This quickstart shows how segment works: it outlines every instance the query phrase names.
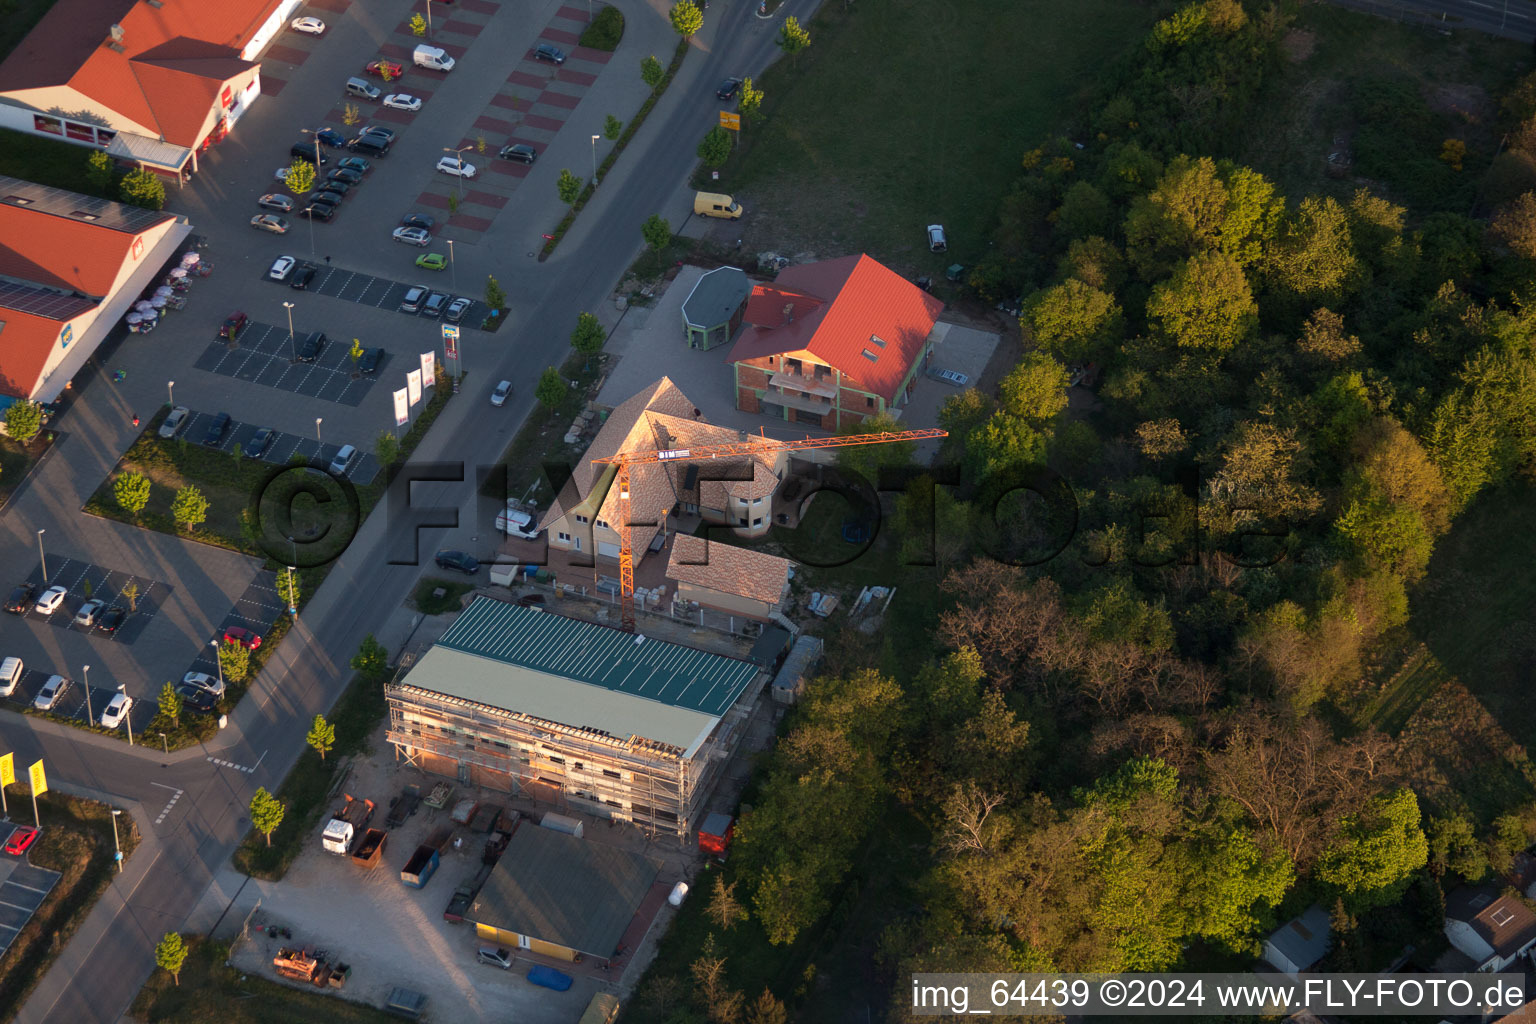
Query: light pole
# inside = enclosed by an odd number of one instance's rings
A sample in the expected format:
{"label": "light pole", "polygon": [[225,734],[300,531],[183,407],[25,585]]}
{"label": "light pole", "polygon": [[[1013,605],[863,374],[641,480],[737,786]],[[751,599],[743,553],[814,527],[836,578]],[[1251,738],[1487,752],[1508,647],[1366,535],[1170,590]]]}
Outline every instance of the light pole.
{"label": "light pole", "polygon": [[123,870],[123,855],[121,851],[117,825],[117,819],[121,812],[119,809],[113,808],[111,812],[114,835],[115,855],[115,859],[118,865],[120,874]]}
{"label": "light pole", "polygon": [[595,148],[596,142],[601,136],[597,134],[591,135],[592,145],[592,164],[593,168],[592,177],[592,183],[594,191],[597,186],[597,163],[595,153]]}
{"label": "light pole", "polygon": [[317,417],[315,421],[317,434],[317,442],[323,446],[323,441],[321,437],[321,425],[323,421],[322,417]]}
{"label": "light pole", "polygon": [[449,251],[449,256],[451,279],[453,290],[457,292],[456,283],[456,266],[454,256],[454,243],[452,239],[447,239],[447,243]]}
{"label": "light pole", "polygon": [[168,391],[168,405],[174,406],[174,400],[173,391],[174,381],[169,379],[167,383]]}
{"label": "light pole", "polygon": [[296,347],[296,343],[293,324],[292,311],[294,303],[290,301],[284,301],[283,304],[287,311],[290,339],[290,344],[293,355],[293,361],[297,363]]}
{"label": "light pole", "polygon": [[294,589],[293,574],[295,570],[295,566],[288,566],[289,580],[289,611],[295,620],[297,619],[296,596]]}
{"label": "light pole", "polygon": [[92,725],[97,724],[94,719],[94,713],[91,705],[89,685],[88,679],[89,665],[83,665],[83,669],[84,685],[88,716],[88,720]]}
{"label": "light pole", "polygon": [[293,554],[293,561],[297,563],[296,545],[296,541],[295,537],[290,535],[287,539],[289,539],[292,546]]}
{"label": "light pole", "polygon": [[[471,147],[467,145],[456,149],[444,146],[443,151],[447,153],[453,153],[458,161],[459,165],[459,169],[462,173],[463,166],[462,154]],[[460,202],[463,198],[463,173],[456,175],[458,182],[458,190]]]}
{"label": "light pole", "polygon": [[[124,714],[124,724],[127,731],[128,741],[131,747],[133,742],[131,727],[131,702]],[[122,693],[126,696],[126,684],[119,684],[118,691]]]}
{"label": "light pole", "polygon": [[163,732],[158,733],[162,739],[165,754],[168,755],[168,741],[165,733]]}
{"label": "light pole", "polygon": [[43,578],[43,582],[46,583],[48,579],[48,575],[46,567],[46,561],[43,543],[43,535],[46,529],[37,529],[37,535]]}
{"label": "light pole", "polygon": [[432,33],[432,27],[431,4],[432,0],[426,0],[425,5],[428,37],[430,38]]}
{"label": "light pole", "polygon": [[[317,130],[300,129],[301,133],[314,136],[315,157],[314,162],[314,183],[318,184],[322,158],[321,153],[321,145]],[[313,230],[313,222],[314,218],[312,215],[304,218],[310,223],[309,231],[311,238],[311,256],[315,256],[315,250]],[[308,195],[314,191],[314,184],[305,194]]]}
{"label": "light pole", "polygon": [[219,655],[220,648],[219,641],[211,641],[211,645],[214,649],[215,653],[215,661],[218,668],[218,673],[222,690],[224,687],[224,679],[222,671],[222,660]]}

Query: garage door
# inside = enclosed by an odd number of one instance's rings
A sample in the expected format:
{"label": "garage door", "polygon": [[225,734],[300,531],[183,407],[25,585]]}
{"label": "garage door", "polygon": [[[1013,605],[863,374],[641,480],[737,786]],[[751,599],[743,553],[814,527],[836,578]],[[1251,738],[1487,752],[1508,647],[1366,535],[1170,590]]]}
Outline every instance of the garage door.
{"label": "garage door", "polygon": [[606,542],[598,542],[598,552],[599,556],[612,558],[616,559],[620,557],[620,545]]}

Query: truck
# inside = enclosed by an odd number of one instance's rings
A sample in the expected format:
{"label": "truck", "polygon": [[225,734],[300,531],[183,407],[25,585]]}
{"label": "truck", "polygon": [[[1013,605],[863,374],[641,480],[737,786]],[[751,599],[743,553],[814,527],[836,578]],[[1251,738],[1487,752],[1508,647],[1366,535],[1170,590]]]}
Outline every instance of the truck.
{"label": "truck", "polygon": [[420,889],[425,887],[440,864],[440,852],[451,836],[451,828],[441,827],[432,833],[424,843],[417,848],[400,873],[402,882],[408,887]]}
{"label": "truck", "polygon": [[322,844],[326,851],[343,857],[350,853],[354,840],[367,826],[375,810],[375,804],[370,800],[358,800],[347,793],[344,804],[334,814],[324,829]]}
{"label": "truck", "polygon": [[492,866],[482,866],[475,876],[461,884],[455,891],[444,912],[444,919],[452,923],[462,923],[464,914],[470,907],[491,873]]}
{"label": "truck", "polygon": [[352,853],[353,863],[370,871],[377,866],[381,859],[386,845],[387,831],[371,827],[365,832]]}
{"label": "truck", "polygon": [[449,72],[455,67],[456,61],[441,48],[428,45],[418,45],[413,52],[413,63],[418,67]]}

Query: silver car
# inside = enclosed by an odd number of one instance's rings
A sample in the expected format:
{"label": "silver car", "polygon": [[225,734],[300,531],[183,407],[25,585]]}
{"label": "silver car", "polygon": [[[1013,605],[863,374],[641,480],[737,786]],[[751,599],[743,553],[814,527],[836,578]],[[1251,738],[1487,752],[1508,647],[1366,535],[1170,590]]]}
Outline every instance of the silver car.
{"label": "silver car", "polygon": [[188,407],[176,406],[168,415],[161,425],[158,431],[158,437],[165,439],[173,439],[185,426],[190,415]]}
{"label": "silver car", "polygon": [[52,711],[70,684],[70,680],[60,675],[52,675],[42,687],[34,701],[34,706],[37,710],[46,711]]}

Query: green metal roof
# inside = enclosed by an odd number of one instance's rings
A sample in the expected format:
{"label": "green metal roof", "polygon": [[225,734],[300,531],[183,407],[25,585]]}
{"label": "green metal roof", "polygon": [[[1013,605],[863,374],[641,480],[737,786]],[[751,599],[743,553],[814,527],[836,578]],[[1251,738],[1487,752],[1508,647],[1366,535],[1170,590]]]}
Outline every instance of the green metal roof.
{"label": "green metal roof", "polygon": [[618,693],[717,718],[727,711],[759,671],[756,665],[610,627],[486,598],[476,599],[461,615],[436,646],[599,687]]}

